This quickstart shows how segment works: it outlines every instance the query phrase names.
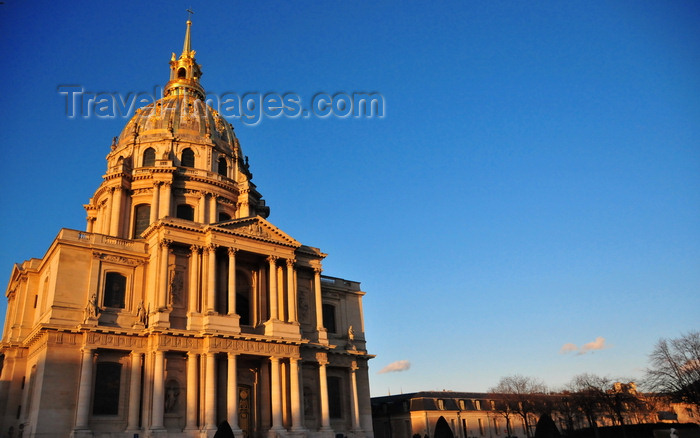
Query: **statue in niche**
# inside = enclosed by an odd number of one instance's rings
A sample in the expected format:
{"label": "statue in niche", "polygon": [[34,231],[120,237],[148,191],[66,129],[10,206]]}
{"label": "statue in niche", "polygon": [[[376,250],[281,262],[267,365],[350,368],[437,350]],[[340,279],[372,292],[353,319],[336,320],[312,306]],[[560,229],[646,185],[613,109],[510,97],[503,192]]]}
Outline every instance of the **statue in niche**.
{"label": "statue in niche", "polygon": [[170,306],[182,304],[183,277],[182,272],[174,269],[170,273],[169,287],[170,291],[169,298],[170,298],[169,303]]}
{"label": "statue in niche", "polygon": [[351,324],[348,328],[347,337],[347,341],[346,348],[349,350],[356,350],[357,348],[354,343],[354,339],[355,339],[353,327]]}
{"label": "statue in niche", "polygon": [[172,380],[166,384],[165,397],[165,413],[173,413],[177,410],[178,404],[178,399],[180,394],[180,390],[179,385],[176,381]]}
{"label": "statue in niche", "polygon": [[137,309],[137,323],[142,325],[145,326],[147,321],[146,318],[147,318],[145,309],[143,303],[143,301],[140,301],[140,302]]}

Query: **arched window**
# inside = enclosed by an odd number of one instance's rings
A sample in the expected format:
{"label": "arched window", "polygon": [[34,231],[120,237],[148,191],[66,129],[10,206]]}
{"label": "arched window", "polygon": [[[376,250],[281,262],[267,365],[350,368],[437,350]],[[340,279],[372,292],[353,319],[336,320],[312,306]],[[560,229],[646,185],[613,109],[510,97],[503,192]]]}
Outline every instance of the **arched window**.
{"label": "arched window", "polygon": [[149,147],[144,151],[143,155],[142,166],[145,167],[150,167],[155,166],[155,151],[153,148]]}
{"label": "arched window", "polygon": [[194,219],[194,208],[191,206],[187,204],[181,204],[177,206],[176,215],[177,218],[193,221]]}
{"label": "arched window", "polygon": [[142,233],[146,230],[150,224],[150,205],[146,204],[142,204],[136,206],[134,210],[134,227],[133,238],[135,239],[140,238]]}
{"label": "arched window", "polygon": [[221,213],[221,211],[219,214],[218,221],[221,222],[227,221],[231,219],[231,216],[225,213]]}
{"label": "arched window", "polygon": [[186,78],[186,69],[181,67],[182,68],[178,69],[178,78]]}
{"label": "arched window", "polygon": [[125,308],[126,277],[116,272],[110,272],[105,275],[104,296],[103,303],[105,307],[121,308]]}
{"label": "arched window", "polygon": [[119,399],[119,395],[121,383],[121,374],[122,364],[113,362],[98,362],[96,365],[96,370],[94,386],[93,415],[118,415]]}
{"label": "arched window", "polygon": [[194,153],[191,148],[187,148],[182,151],[181,160],[181,166],[184,167],[195,167],[195,158]]}
{"label": "arched window", "polygon": [[227,163],[225,158],[224,157],[220,157],[218,161],[218,174],[223,176],[227,176]]}

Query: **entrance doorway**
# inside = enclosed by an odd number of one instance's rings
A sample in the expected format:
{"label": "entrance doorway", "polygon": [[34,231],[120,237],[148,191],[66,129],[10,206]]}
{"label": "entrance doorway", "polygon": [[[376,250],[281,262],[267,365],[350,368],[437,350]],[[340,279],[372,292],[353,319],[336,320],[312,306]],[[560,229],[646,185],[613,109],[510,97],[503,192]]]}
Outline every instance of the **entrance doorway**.
{"label": "entrance doorway", "polygon": [[437,421],[434,434],[435,438],[454,438],[452,431],[444,417],[440,417]]}

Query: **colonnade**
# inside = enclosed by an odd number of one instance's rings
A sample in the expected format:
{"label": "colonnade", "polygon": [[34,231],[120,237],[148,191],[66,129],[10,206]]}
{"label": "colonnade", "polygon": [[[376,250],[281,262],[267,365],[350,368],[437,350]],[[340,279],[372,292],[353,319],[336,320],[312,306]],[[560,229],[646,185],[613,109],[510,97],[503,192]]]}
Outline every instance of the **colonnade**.
{"label": "colonnade", "polygon": [[[131,199],[128,195],[129,191],[121,186],[105,188],[108,197],[99,205],[93,206],[96,211],[93,215],[88,213],[86,231],[91,233],[95,232],[116,237],[126,237],[129,231],[129,227],[134,221],[132,217],[129,221],[129,215],[124,212],[131,207]],[[153,185],[150,203],[150,214],[149,221],[152,223],[167,216],[174,216],[172,204],[172,181],[155,181]],[[209,224],[218,222],[218,202],[216,193],[207,191],[201,191],[195,212],[194,220],[200,223]]]}
{"label": "colonnade", "polygon": [[[188,310],[192,313],[236,315],[236,268],[238,249],[229,247],[226,252],[228,257],[227,288],[227,308],[218,312],[216,308],[217,278],[216,252],[220,245],[212,244],[206,245],[190,245],[190,264],[188,284]],[[297,273],[294,258],[286,258],[282,264],[278,256],[270,255],[265,258],[267,265],[267,283],[269,320],[293,323],[298,323],[297,298]],[[151,290],[156,290],[156,309],[166,309],[168,305],[168,268],[170,247],[175,243],[164,238],[152,251],[151,260],[155,268],[150,270],[149,284]],[[323,325],[323,312],[321,288],[321,269],[317,267],[314,271],[314,299],[316,314],[316,330],[325,332]],[[256,323],[262,323],[260,314]],[[258,296],[250,299],[259,299],[262,297]]]}
{"label": "colonnade", "polygon": [[[129,385],[126,410],[126,432],[134,432],[145,429],[153,431],[164,431],[166,357],[166,350],[156,350],[149,353],[131,351],[129,361]],[[217,390],[221,390],[217,385],[217,352],[209,351],[204,353],[186,352],[186,396],[185,431],[216,430],[217,422]],[[297,357],[285,357],[271,356],[267,358],[270,371],[269,389],[270,393],[270,432],[283,433],[286,429],[284,419],[287,411],[290,415],[287,420],[290,431],[300,432],[306,430],[303,417],[303,393],[300,381],[301,359]],[[82,351],[81,367],[74,432],[90,431],[90,406],[92,401],[96,348],[84,347]],[[227,352],[227,367],[218,371],[225,372],[227,377],[226,394],[226,419],[234,431],[241,431],[238,422],[239,401],[238,388],[238,352]],[[324,352],[317,355],[321,422],[319,431],[331,431],[328,400],[327,371],[328,361]],[[349,369],[350,410],[352,430],[361,431],[359,411],[356,372],[357,366],[354,361]],[[197,405],[203,390],[203,417]],[[141,367],[145,359],[144,379],[141,378]],[[281,365],[288,363],[288,377]],[[286,403],[287,385],[289,390],[288,412]],[[204,378],[200,381],[200,365],[204,371]],[[144,401],[141,407],[142,396]]]}

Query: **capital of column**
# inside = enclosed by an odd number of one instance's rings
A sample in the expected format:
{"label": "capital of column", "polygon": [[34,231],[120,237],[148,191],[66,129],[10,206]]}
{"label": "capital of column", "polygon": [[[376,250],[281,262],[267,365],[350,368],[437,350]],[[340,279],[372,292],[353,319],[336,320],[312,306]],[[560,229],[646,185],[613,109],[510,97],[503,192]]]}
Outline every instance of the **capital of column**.
{"label": "capital of column", "polygon": [[190,248],[191,253],[193,254],[198,253],[202,251],[203,247],[199,245],[191,245]]}
{"label": "capital of column", "polygon": [[286,263],[287,267],[293,268],[297,260],[293,258],[289,259],[286,259]]}
{"label": "capital of column", "polygon": [[209,252],[215,252],[219,245],[212,243],[210,243],[204,247],[205,250]]}
{"label": "capital of column", "polygon": [[228,255],[231,256],[235,256],[238,251],[238,249],[229,247],[228,250]]}
{"label": "capital of column", "polygon": [[266,259],[270,264],[275,263],[278,259],[278,257],[273,255],[269,255]]}
{"label": "capital of column", "polygon": [[351,361],[350,367],[351,371],[355,372],[356,371],[359,369],[359,366],[358,366],[356,361]]}
{"label": "capital of column", "polygon": [[154,188],[158,188],[162,183],[161,181],[154,181],[153,184]]}
{"label": "capital of column", "polygon": [[329,362],[326,353],[316,353],[316,359],[319,364],[320,365],[324,366],[328,364]]}
{"label": "capital of column", "polygon": [[319,267],[314,267],[313,269],[315,274],[321,275],[320,274],[322,273],[323,269]]}
{"label": "capital of column", "polygon": [[172,240],[166,239],[161,239],[159,242],[159,246],[162,247],[169,247],[173,242]]}

